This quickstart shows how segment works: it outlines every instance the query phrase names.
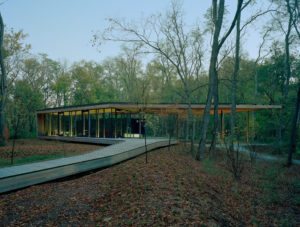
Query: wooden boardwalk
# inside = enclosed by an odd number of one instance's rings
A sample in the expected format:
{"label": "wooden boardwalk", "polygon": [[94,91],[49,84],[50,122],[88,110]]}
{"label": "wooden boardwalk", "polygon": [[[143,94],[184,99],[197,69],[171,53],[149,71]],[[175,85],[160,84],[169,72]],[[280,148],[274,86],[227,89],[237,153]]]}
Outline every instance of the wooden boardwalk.
{"label": "wooden boardwalk", "polygon": [[[0,169],[0,193],[22,188],[32,185],[53,180],[64,177],[84,172],[91,170],[110,166],[145,153],[145,143],[144,139],[113,139],[99,138],[77,137],[60,137],[56,138],[52,137],[39,137],[43,139],[56,139],[64,141],[100,144],[109,144],[110,146],[85,154],[75,156],[44,161],[1,168]],[[152,150],[161,147],[168,146],[169,142],[167,139],[147,139],[147,150]],[[171,144],[175,144],[177,141],[171,141]]]}

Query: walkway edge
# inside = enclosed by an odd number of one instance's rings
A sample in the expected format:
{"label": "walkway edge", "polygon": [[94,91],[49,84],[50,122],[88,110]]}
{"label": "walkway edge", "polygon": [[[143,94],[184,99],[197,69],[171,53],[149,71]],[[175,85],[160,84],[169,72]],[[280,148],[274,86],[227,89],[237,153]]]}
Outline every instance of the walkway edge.
{"label": "walkway edge", "polygon": [[[22,188],[32,185],[45,182],[88,171],[95,169],[107,167],[121,162],[132,158],[145,153],[145,148],[143,145],[144,140],[136,141],[135,139],[136,144],[135,148],[131,149],[130,150],[126,149],[126,143],[134,142],[129,140],[125,140],[124,142],[118,143],[114,145],[109,146],[108,148],[114,148],[114,146],[122,145],[124,149],[116,154],[99,157],[99,158],[88,159],[83,161],[74,162],[70,164],[66,165],[59,165],[55,167],[51,168],[46,167],[41,169],[37,171],[26,172],[17,174],[12,174],[14,171],[14,166],[10,167],[6,167],[5,171],[1,171],[4,168],[0,169],[0,185],[0,193],[6,192]],[[168,140],[161,140],[150,139],[147,143],[147,151],[153,150],[157,148],[168,146],[169,143]],[[42,165],[47,166],[47,160],[42,162],[38,162]],[[5,176],[5,172],[9,172],[11,169],[9,176]],[[25,168],[31,164],[20,165]],[[175,144],[177,142],[172,140],[171,144]],[[69,159],[68,157],[63,159]]]}

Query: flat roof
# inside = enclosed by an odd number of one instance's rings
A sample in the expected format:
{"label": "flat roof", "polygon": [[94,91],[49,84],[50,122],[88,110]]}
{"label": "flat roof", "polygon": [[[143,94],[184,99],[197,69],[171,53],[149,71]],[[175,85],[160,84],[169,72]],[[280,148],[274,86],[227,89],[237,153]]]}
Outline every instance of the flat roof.
{"label": "flat roof", "polygon": [[[182,103],[172,103],[174,104],[166,103],[151,104],[129,103],[112,103],[102,103],[82,105],[60,107],[43,109],[37,111],[38,114],[47,113],[67,112],[84,110],[107,109],[114,109],[118,113],[138,113],[161,114],[188,114],[188,104]],[[236,107],[236,112],[244,112],[261,110],[274,109],[281,109],[281,105],[269,105],[247,104],[237,104]],[[205,104],[191,104],[193,114],[203,114],[205,108]],[[231,113],[231,104],[219,104],[219,113]],[[211,108],[210,113],[213,114],[214,105],[212,104]]]}

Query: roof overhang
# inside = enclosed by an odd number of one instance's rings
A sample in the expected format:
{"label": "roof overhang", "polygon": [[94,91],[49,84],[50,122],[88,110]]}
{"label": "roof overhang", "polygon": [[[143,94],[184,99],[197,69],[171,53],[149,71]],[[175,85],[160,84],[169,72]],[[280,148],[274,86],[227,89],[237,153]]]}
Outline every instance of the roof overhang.
{"label": "roof overhang", "polygon": [[[54,108],[41,110],[36,111],[38,114],[47,113],[69,112],[76,111],[82,111],[100,109],[114,109],[118,113],[133,113],[133,114],[137,113],[160,114],[188,114],[188,104],[141,104],[119,103],[105,103],[103,104],[95,104],[79,106],[74,106]],[[281,109],[281,105],[264,105],[242,104],[237,104],[236,107],[236,112],[244,112],[261,110],[276,109]],[[194,114],[204,114],[205,104],[191,104],[192,112]],[[231,113],[231,104],[219,104],[218,109],[218,113]],[[212,104],[210,112],[212,115],[214,111],[214,107]]]}

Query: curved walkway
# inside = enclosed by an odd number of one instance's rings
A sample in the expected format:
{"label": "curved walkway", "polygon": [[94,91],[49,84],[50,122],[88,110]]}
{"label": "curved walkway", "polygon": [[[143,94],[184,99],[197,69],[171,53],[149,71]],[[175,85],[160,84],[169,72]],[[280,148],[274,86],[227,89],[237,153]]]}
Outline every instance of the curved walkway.
{"label": "curved walkway", "polygon": [[[79,142],[99,144],[109,144],[110,146],[85,154],[45,161],[2,168],[0,168],[0,193],[7,192],[13,190],[48,181],[88,171],[94,169],[110,166],[123,161],[137,156],[141,154],[145,153],[145,139],[112,139],[98,138],[76,137],[60,137],[56,138],[50,137],[39,137],[43,139],[55,139],[65,141]],[[147,139],[147,151],[170,145],[168,139]],[[171,144],[175,144],[177,141],[171,141]]]}

